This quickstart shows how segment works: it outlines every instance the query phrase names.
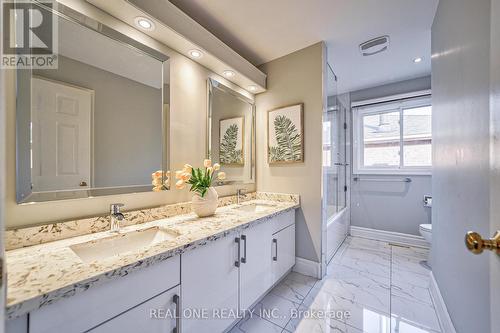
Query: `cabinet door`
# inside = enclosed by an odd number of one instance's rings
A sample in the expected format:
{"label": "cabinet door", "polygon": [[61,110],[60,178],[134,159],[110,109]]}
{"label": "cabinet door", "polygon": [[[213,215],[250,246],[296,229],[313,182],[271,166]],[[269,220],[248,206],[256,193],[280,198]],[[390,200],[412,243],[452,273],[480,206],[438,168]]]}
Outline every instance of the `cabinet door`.
{"label": "cabinet door", "polygon": [[91,333],[108,333],[112,332],[129,333],[143,332],[154,333],[158,333],[173,332],[177,325],[176,316],[181,307],[178,307],[179,301],[180,287],[175,287],[133,308],[118,316],[113,318],[102,324],[90,330]]}
{"label": "cabinet door", "polygon": [[273,249],[272,247],[273,259],[273,284],[277,281],[289,270],[294,266],[295,262],[295,225],[293,224],[278,232],[273,235],[272,241]]}
{"label": "cabinet door", "polygon": [[267,221],[258,225],[249,228],[241,232],[241,254],[240,277],[240,309],[243,310],[249,309],[251,305],[269,289],[273,283],[271,250],[272,224],[273,221]]}
{"label": "cabinet door", "polygon": [[182,333],[222,332],[234,322],[236,318],[231,317],[231,313],[238,314],[238,268],[234,263],[239,262],[238,245],[235,241],[238,236],[230,235],[182,254],[181,261],[182,316]]}
{"label": "cabinet door", "polygon": [[6,321],[5,328],[5,332],[8,333],[28,333],[28,315],[23,315],[23,316],[13,319]]}

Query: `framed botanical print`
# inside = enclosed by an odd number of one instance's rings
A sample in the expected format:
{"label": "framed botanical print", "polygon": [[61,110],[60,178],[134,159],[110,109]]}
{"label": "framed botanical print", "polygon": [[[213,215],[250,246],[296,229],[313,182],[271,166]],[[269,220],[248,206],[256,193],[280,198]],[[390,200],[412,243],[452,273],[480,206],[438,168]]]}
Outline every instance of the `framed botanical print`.
{"label": "framed botanical print", "polygon": [[298,105],[287,106],[268,111],[268,164],[291,163],[304,162],[303,112],[303,104],[296,104]]}
{"label": "framed botanical print", "polygon": [[244,165],[244,126],[245,121],[244,117],[234,117],[236,118],[221,119],[219,123],[219,163],[225,165]]}

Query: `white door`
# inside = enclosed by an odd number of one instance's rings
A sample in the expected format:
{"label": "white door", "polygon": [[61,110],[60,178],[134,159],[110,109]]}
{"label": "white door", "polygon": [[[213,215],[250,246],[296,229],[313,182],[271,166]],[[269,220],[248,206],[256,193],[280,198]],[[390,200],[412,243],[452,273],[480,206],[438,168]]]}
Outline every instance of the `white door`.
{"label": "white door", "polygon": [[144,332],[153,333],[180,332],[176,318],[178,309],[180,291],[180,287],[175,287],[135,307],[89,331],[91,333],[129,333]]}
{"label": "white door", "polygon": [[32,78],[32,85],[32,180],[33,192],[46,191],[79,189],[91,187],[91,120],[93,104],[93,91],[39,78]]}
{"label": "white door", "polygon": [[277,281],[289,270],[294,266],[295,262],[295,223],[278,232],[273,235],[272,244],[273,245],[272,254],[273,265],[272,269],[273,275],[273,282]]}
{"label": "white door", "polygon": [[[490,76],[491,87],[490,95],[491,121],[490,127],[493,130],[491,142],[493,146],[490,153],[492,160],[490,164],[492,168],[491,173],[492,174],[490,191],[491,195],[490,201],[491,205],[490,230],[490,235],[500,231],[500,140],[499,142],[500,134],[500,0],[492,0],[491,5],[491,34],[490,39],[491,43],[490,56],[491,65]],[[490,311],[491,317],[491,332],[500,332],[500,253],[490,253],[490,301],[491,307]]]}
{"label": "white door", "polygon": [[272,221],[267,222],[249,228],[241,232],[241,243],[240,286],[240,310],[248,310],[252,304],[268,290],[273,283],[271,251],[272,227]]}
{"label": "white door", "polygon": [[182,312],[183,316],[181,325],[183,333],[205,333],[222,332],[234,322],[238,313],[238,291],[239,267],[238,245],[235,241],[235,237],[228,236],[182,254],[181,261],[181,282]]}

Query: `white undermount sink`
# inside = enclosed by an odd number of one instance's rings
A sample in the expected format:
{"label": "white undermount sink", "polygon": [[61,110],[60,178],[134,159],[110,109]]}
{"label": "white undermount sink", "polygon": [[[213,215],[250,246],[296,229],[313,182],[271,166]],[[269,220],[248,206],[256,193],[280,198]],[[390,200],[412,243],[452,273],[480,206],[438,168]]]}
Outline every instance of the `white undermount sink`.
{"label": "white undermount sink", "polygon": [[276,205],[263,203],[254,203],[250,204],[247,204],[235,207],[234,210],[244,212],[253,213],[257,213],[264,212],[272,208],[276,207]]}
{"label": "white undermount sink", "polygon": [[91,262],[97,260],[103,259],[121,254],[125,252],[132,251],[157,243],[175,238],[180,235],[173,230],[169,230],[157,227],[152,227],[146,229],[117,234],[104,238],[70,246],[70,249],[85,262]]}

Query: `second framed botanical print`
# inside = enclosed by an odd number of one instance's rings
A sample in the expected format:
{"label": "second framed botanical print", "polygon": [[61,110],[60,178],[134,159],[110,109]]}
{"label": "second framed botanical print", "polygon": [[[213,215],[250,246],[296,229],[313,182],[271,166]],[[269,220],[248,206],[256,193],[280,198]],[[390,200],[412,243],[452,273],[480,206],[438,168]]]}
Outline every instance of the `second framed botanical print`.
{"label": "second framed botanical print", "polygon": [[268,164],[289,163],[296,163],[304,161],[303,117],[303,104],[288,106],[268,111]]}

